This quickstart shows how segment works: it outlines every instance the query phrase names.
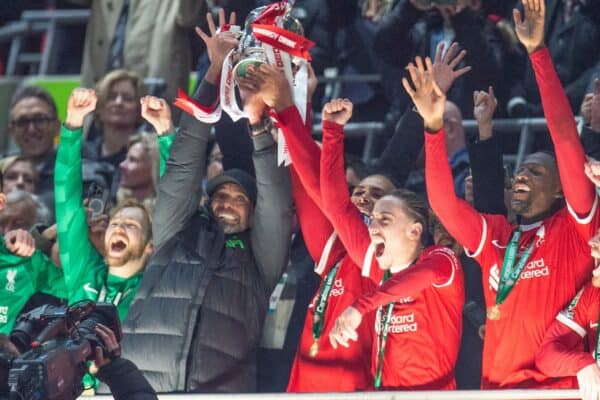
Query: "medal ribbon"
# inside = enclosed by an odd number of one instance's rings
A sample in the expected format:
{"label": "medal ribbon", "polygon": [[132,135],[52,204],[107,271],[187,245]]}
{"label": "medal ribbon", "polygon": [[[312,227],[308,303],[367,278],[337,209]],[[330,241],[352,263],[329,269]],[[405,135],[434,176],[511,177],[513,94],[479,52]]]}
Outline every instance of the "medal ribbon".
{"label": "medal ribbon", "polygon": [[330,294],[334,284],[336,275],[340,265],[339,263],[333,268],[332,268],[326,276],[318,296],[313,317],[313,338],[315,342],[318,341],[323,331],[324,319]]}
{"label": "medal ribbon", "polygon": [[536,242],[536,238],[534,238],[532,242],[523,253],[516,266],[515,266],[521,234],[521,230],[520,228],[511,234],[511,238],[506,250],[501,272],[496,299],[496,304],[501,305],[517,282],[532,252],[534,246]]}
{"label": "medal ribbon", "polygon": [[[378,342],[378,346],[376,370],[374,386],[377,390],[381,385],[384,359],[387,340],[389,332],[389,326],[395,302],[391,302],[388,306],[384,321],[383,322],[383,326],[378,334],[377,340]],[[383,310],[383,306],[380,306],[377,311],[376,321],[381,321],[381,315]],[[386,281],[391,275],[389,270],[385,272],[382,283]]]}

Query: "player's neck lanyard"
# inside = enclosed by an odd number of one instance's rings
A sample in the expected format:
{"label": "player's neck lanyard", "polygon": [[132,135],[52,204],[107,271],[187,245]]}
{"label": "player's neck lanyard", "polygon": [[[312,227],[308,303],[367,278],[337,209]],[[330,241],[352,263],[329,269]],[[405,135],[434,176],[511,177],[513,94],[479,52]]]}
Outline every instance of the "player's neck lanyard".
{"label": "player's neck lanyard", "polygon": [[308,354],[312,357],[315,357],[318,352],[318,342],[323,330],[325,315],[331,291],[335,282],[335,278],[341,262],[339,262],[336,266],[331,269],[324,280],[316,302],[312,321],[313,343]]}
{"label": "player's neck lanyard", "polygon": [[513,289],[525,266],[530,257],[538,236],[540,236],[543,225],[538,230],[535,237],[520,258],[516,266],[515,263],[517,256],[521,234],[521,228],[517,229],[511,236],[511,238],[506,250],[501,272],[500,280],[496,297],[496,304],[501,305],[512,289]]}
{"label": "player's neck lanyard", "polygon": [[[386,314],[377,337],[377,341],[378,347],[375,380],[374,385],[376,389],[380,388],[382,379],[383,364],[388,335],[389,327],[395,302],[388,304]],[[383,306],[379,306],[377,311],[376,320],[378,324],[382,319]],[[385,272],[382,283],[389,279],[391,274],[389,270]]]}

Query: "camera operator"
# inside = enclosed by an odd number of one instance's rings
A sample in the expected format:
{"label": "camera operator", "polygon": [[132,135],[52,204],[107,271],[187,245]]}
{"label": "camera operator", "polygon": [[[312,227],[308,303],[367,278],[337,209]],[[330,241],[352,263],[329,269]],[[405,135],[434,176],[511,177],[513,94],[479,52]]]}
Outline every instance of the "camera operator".
{"label": "camera operator", "polygon": [[[131,361],[120,357],[121,350],[115,334],[111,329],[101,323],[95,327],[95,332],[103,343],[107,353],[98,345],[94,350],[95,354],[94,362],[97,369],[96,376],[109,387],[114,398],[118,400],[152,400],[157,399],[155,392],[139,370]],[[10,340],[8,336],[0,334],[0,396],[8,392],[7,382],[9,361],[20,356],[18,349]]]}

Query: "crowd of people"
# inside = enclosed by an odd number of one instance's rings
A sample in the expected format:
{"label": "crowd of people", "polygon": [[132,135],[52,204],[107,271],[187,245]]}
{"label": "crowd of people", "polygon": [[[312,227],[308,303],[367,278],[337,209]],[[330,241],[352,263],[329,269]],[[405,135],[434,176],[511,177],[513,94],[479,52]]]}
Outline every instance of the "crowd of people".
{"label": "crowd of people", "polygon": [[[378,158],[366,166],[352,158],[344,132],[346,123],[380,113],[377,89],[347,85],[347,97],[325,101],[316,79],[330,55],[326,38],[316,43],[312,68],[308,67],[306,119],[297,105],[294,88],[282,70],[266,63],[251,65],[236,79],[245,120],[212,122],[173,108],[171,80],[163,98],[149,94],[142,77],[152,73],[127,69],[127,57],[118,43],[105,52],[110,64],[69,96],[65,121],[60,121],[53,97],[39,87],[20,87],[10,103],[9,130],[20,152],[0,161],[0,335],[10,335],[18,316],[42,304],[74,304],[83,300],[114,303],[124,332],[120,346],[102,326],[99,333],[117,349],[110,359],[98,353],[89,373],[102,379],[110,368],[128,374],[137,366],[145,378],[139,386],[153,398],[155,392],[344,392],[378,390],[452,390],[456,389],[579,388],[585,400],[600,397],[600,344],[599,340],[600,260],[600,82],[598,74],[600,19],[598,3],[591,1],[521,0],[509,23],[507,2],[458,0],[454,5],[433,5],[421,0],[365,1],[361,13],[341,36],[347,45],[361,31],[373,44],[360,50],[379,54],[384,79],[389,79],[391,133]],[[230,28],[237,16],[222,9],[196,32],[206,49],[206,66],[192,100],[205,110],[215,110],[219,103],[221,74],[229,52],[238,47],[239,37]],[[548,131],[512,174],[503,161],[503,142],[494,129],[494,116],[545,116]],[[198,11],[182,0],[156,10],[187,26]],[[117,43],[138,4],[126,2],[115,23]],[[303,23],[320,18],[311,1],[298,1],[295,9]],[[466,137],[462,116],[474,117],[479,128],[475,137]],[[346,73],[363,72],[362,59],[348,54]],[[321,142],[312,137],[312,120],[321,120]],[[88,376],[86,387],[101,393],[108,389]],[[277,162],[283,140],[291,164]],[[173,57],[173,74],[190,66]],[[86,48],[86,63],[100,52]],[[113,11],[94,1],[96,13]],[[319,29],[304,25],[309,38]],[[87,34],[100,29],[98,23],[89,25]],[[582,112],[579,128],[574,114]]]}

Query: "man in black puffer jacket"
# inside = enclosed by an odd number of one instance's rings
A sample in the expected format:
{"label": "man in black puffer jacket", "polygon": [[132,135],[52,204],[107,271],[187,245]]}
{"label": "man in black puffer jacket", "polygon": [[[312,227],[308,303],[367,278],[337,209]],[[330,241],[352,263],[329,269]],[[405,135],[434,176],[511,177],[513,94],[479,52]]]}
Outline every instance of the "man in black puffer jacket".
{"label": "man in black puffer jacket", "polygon": [[[153,220],[153,240],[155,251],[145,271],[143,280],[124,323],[123,354],[137,365],[157,392],[251,392],[256,390],[256,353],[270,294],[287,263],[291,235],[292,215],[289,175],[286,169],[277,167],[275,143],[263,119],[250,118],[256,180],[242,170],[230,170],[208,182],[209,208],[198,210],[206,156],[205,150],[211,127],[184,113],[171,149],[166,171],[159,184]],[[211,104],[217,91],[216,86],[224,57],[238,42],[226,33],[218,34],[214,34],[205,40],[212,63],[199,89],[196,100],[203,104]]]}

